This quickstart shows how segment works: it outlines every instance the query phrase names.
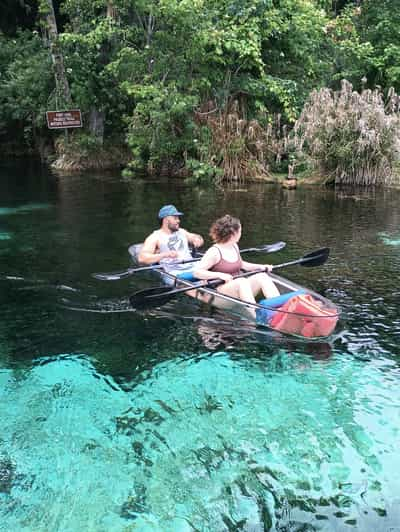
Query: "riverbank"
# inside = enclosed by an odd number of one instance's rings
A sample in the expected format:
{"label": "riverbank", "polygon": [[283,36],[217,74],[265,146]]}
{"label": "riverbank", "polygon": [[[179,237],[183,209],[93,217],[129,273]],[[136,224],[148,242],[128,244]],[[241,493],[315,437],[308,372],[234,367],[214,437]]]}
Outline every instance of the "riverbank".
{"label": "riverbank", "polygon": [[[44,165],[57,174],[72,175],[94,171],[107,174],[111,172],[118,172],[124,175],[123,169],[130,163],[131,157],[126,147],[109,145],[107,146],[99,146],[97,150],[87,150],[75,151],[71,149],[65,150],[57,156],[53,154],[43,159],[31,152],[14,151],[13,155],[2,153],[0,164],[6,166],[13,164]],[[278,185],[284,188],[291,189],[304,186],[335,186],[331,177],[320,173],[314,170],[300,172],[289,180],[287,173],[273,172],[254,177],[241,184],[261,183],[271,185]],[[188,171],[175,171],[170,168],[165,168],[157,173],[158,176],[184,181],[190,177]],[[135,173],[129,172],[129,179],[136,179],[139,175],[140,179],[154,178],[155,173],[149,173],[139,172]],[[396,173],[396,178],[388,185],[382,188],[400,189],[400,167]]]}

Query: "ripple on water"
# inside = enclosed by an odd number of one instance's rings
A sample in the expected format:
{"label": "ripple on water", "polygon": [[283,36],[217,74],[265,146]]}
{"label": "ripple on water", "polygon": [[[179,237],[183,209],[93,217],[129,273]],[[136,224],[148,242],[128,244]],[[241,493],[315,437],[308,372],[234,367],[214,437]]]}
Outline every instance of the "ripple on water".
{"label": "ripple on water", "polygon": [[387,233],[381,233],[378,235],[384,244],[392,246],[400,246],[400,239],[398,235],[391,235]]}
{"label": "ripple on water", "polygon": [[132,523],[136,530],[179,531],[206,531],[296,529],[304,524],[318,529],[324,521],[330,526],[325,530],[342,529],[346,523],[362,530],[386,529],[400,517],[396,500],[400,482],[393,472],[400,469],[398,450],[400,393],[397,379],[387,377],[396,368],[392,363],[358,361],[338,354],[322,366],[303,355],[281,351],[267,360],[246,359],[222,352],[215,355],[171,360],[160,364],[123,390],[111,378],[100,375],[84,357],[64,356],[47,360],[25,372],[0,372],[0,412],[2,423],[0,446],[0,490],[4,505],[0,508],[0,520],[8,530],[124,530]]}
{"label": "ripple on water", "polygon": [[50,208],[51,206],[50,204],[42,203],[28,203],[30,204],[25,204],[13,207],[0,207],[0,216],[6,216],[31,213],[31,212],[39,210],[45,210]]}
{"label": "ripple on water", "polygon": [[12,236],[11,237],[11,233],[4,231],[0,231],[0,241],[11,240]]}

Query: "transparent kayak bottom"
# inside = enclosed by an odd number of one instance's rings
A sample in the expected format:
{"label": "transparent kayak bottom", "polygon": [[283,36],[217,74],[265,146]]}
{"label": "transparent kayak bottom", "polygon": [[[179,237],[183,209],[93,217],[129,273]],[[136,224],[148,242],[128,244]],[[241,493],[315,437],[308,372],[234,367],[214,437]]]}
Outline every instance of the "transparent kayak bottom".
{"label": "transparent kayak bottom", "polygon": [[[283,333],[309,339],[325,338],[331,335],[335,329],[340,316],[340,310],[333,302],[314,292],[271,272],[270,276],[279,292],[279,297],[261,300],[255,305],[221,294],[216,290],[208,288],[199,288],[195,286],[185,294],[212,306],[246,318],[258,324]],[[174,288],[195,285],[196,281],[179,278],[177,272],[159,271],[157,273],[164,283]],[[134,244],[127,250],[136,264],[141,244]]]}
{"label": "transparent kayak bottom", "polygon": [[[286,334],[299,336],[305,338],[325,338],[331,335],[335,329],[340,316],[340,311],[331,301],[316,293],[300,286],[274,274],[270,274],[280,293],[278,297],[260,300],[256,306],[224,296],[216,290],[199,288],[194,287],[194,289],[185,293],[205,303],[220,309],[225,310],[256,322],[258,324]],[[191,282],[175,278],[177,286],[190,286]]]}

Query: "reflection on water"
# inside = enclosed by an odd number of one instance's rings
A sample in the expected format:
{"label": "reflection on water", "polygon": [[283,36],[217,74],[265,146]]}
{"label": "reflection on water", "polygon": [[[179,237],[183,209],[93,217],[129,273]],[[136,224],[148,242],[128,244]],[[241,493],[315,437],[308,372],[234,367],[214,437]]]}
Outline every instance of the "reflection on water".
{"label": "reflection on water", "polygon": [[[2,421],[0,440],[0,528],[6,530],[208,531],[315,530],[397,530],[399,521],[399,362],[400,316],[398,311],[400,248],[392,243],[399,238],[399,191],[338,192],[303,188],[289,194],[275,187],[249,186],[246,193],[192,189],[179,182],[173,184],[124,181],[93,176],[59,177],[26,172],[10,174],[8,169],[0,178],[0,305],[0,413]],[[343,321],[337,335],[327,343],[291,339],[181,297],[160,308],[138,313],[129,308],[129,293],[152,286],[154,279],[149,275],[137,275],[116,283],[93,280],[91,272],[121,270],[129,266],[128,247],[156,227],[155,214],[163,203],[176,203],[185,213],[184,226],[207,235],[209,222],[228,211],[242,218],[244,248],[284,240],[287,248],[276,254],[247,256],[251,261],[281,263],[323,246],[331,247],[330,261],[321,268],[290,268],[284,275],[327,296],[343,308]]]}

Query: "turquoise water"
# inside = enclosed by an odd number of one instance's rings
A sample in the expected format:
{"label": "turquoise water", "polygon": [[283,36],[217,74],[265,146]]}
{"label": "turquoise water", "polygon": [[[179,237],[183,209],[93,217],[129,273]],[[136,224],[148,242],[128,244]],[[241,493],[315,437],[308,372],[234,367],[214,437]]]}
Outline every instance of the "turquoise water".
{"label": "turquoise water", "polygon": [[118,382],[98,372],[87,356],[61,356],[40,361],[26,373],[3,369],[1,376],[3,522],[9,530],[130,530],[129,523],[136,530],[184,530],[267,529],[296,529],[306,522],[311,529],[342,529],[346,525],[362,530],[377,528],[383,530],[399,523],[398,497],[400,480],[394,473],[400,466],[398,450],[400,393],[395,365],[380,361],[359,361],[339,353],[321,366],[302,354],[278,351],[267,360],[223,352],[193,356],[183,354],[138,375],[131,381]]}
{"label": "turquoise water", "polygon": [[383,232],[380,236],[383,242],[388,245],[393,246],[399,246],[400,244],[400,236],[398,232],[397,231],[395,235],[391,235],[384,233]]}
{"label": "turquoise water", "polygon": [[[272,187],[249,187],[248,193],[219,193],[163,183],[123,182],[116,176],[80,176],[60,179],[36,168],[23,172],[16,167],[0,170],[0,208],[9,210],[1,218],[2,230],[13,238],[0,240],[0,409],[2,424],[0,439],[0,531],[232,531],[397,530],[400,525],[399,437],[400,425],[398,272],[400,261],[398,249],[382,240],[380,234],[396,235],[398,196],[397,192],[366,192],[364,200],[355,203],[330,191],[313,190],[285,191]],[[92,279],[91,272],[120,270],[129,265],[126,249],[154,227],[154,215],[159,204],[174,202],[187,212],[185,225],[207,235],[207,227],[216,214],[228,210],[241,217],[244,227],[243,247],[280,240],[288,242],[285,250],[275,255],[250,257],[255,261],[286,262],[322,245],[331,246],[331,258],[324,268],[287,270],[288,277],[324,293],[342,307],[344,317],[337,334],[329,343],[306,344],[235,322],[232,318],[180,298],[157,310],[136,313],[128,306],[128,293],[155,283],[148,274],[109,284]]]}

